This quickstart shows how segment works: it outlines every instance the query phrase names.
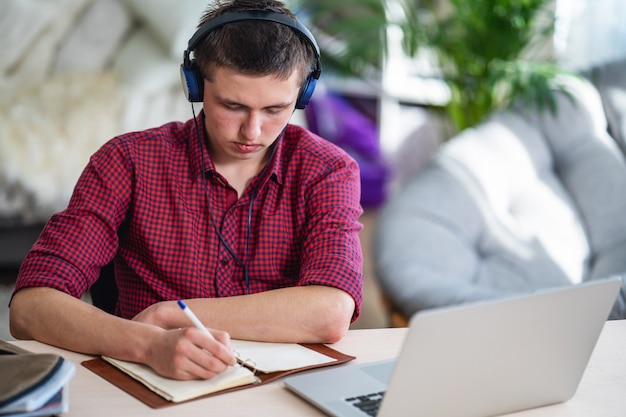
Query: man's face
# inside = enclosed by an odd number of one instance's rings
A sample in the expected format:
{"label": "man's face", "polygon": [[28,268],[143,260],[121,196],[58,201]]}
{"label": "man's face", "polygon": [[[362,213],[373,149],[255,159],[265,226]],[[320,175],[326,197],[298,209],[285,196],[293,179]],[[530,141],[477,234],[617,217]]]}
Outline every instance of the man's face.
{"label": "man's face", "polygon": [[209,139],[209,147],[215,164],[230,163],[245,160],[261,160],[288,122],[293,112],[300,87],[300,77],[296,70],[287,80],[281,80],[271,76],[251,76],[242,74],[228,68],[216,68],[213,72],[213,81],[204,80],[204,98],[203,107],[206,117],[206,127]]}

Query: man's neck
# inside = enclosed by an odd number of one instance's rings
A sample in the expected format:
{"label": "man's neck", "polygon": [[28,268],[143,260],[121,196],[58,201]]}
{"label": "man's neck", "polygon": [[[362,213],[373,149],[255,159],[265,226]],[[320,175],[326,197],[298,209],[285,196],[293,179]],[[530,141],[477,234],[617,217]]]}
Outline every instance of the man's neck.
{"label": "man's neck", "polygon": [[261,171],[267,162],[265,155],[263,158],[259,159],[230,161],[232,162],[214,162],[216,171],[226,179],[231,187],[232,187],[237,191],[238,199],[242,196],[253,177]]}

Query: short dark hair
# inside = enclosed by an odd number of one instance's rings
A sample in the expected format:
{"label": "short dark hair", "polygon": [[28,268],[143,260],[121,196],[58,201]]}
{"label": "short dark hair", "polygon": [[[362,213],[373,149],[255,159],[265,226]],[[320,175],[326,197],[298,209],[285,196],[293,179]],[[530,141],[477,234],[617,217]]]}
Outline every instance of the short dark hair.
{"label": "short dark hair", "polygon": [[[210,32],[198,45],[194,50],[194,57],[202,74],[206,79],[211,80],[213,69],[217,67],[230,68],[245,74],[256,75],[274,75],[281,79],[288,79],[294,70],[299,70],[303,84],[316,58],[316,54],[309,43],[293,29],[282,24],[263,20],[248,21],[244,20],[226,24]],[[282,2],[275,0],[218,0],[203,14],[198,27],[210,20],[225,13],[240,11],[270,11],[284,14],[295,19],[296,17]]]}

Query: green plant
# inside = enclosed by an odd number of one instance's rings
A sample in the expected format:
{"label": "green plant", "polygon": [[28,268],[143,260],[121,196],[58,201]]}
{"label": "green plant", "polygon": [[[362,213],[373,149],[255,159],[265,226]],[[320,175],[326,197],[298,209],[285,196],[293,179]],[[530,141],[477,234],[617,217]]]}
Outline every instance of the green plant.
{"label": "green plant", "polygon": [[[322,32],[341,45],[339,52],[323,47],[325,55],[330,56],[329,65],[343,73],[365,75],[367,71],[378,70],[387,50],[386,25],[398,25],[403,31],[403,48],[408,57],[415,57],[422,47],[434,52],[437,60],[434,64],[451,91],[451,97],[444,110],[457,131],[477,124],[493,111],[507,107],[514,101],[537,105],[541,109],[555,110],[554,89],[565,90],[557,81],[558,75],[566,72],[548,58],[535,56],[553,32],[554,14],[550,7],[554,0],[387,0],[298,0],[316,30]],[[390,6],[400,6],[402,13],[389,13]]]}
{"label": "green plant", "polygon": [[420,47],[427,46],[435,52],[441,73],[451,92],[451,99],[445,108],[454,126],[459,130],[475,125],[495,110],[507,107],[515,100],[555,111],[554,90],[564,88],[556,82],[558,75],[566,71],[547,59],[533,59],[538,49],[553,32],[554,14],[551,8],[552,0],[448,0],[442,8],[442,1],[428,0],[402,0],[405,18],[398,23],[403,29],[404,48],[409,56],[415,56]]}

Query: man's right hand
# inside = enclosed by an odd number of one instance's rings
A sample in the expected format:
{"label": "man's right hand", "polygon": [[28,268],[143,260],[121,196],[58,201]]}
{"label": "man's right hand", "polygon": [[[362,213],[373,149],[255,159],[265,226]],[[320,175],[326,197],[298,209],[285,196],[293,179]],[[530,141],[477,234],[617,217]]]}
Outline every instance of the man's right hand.
{"label": "man's right hand", "polygon": [[230,347],[230,338],[227,332],[208,330],[213,334],[214,340],[195,327],[162,330],[156,337],[146,359],[146,364],[162,376],[181,380],[208,379],[226,370],[228,366],[236,365],[236,359]]}

